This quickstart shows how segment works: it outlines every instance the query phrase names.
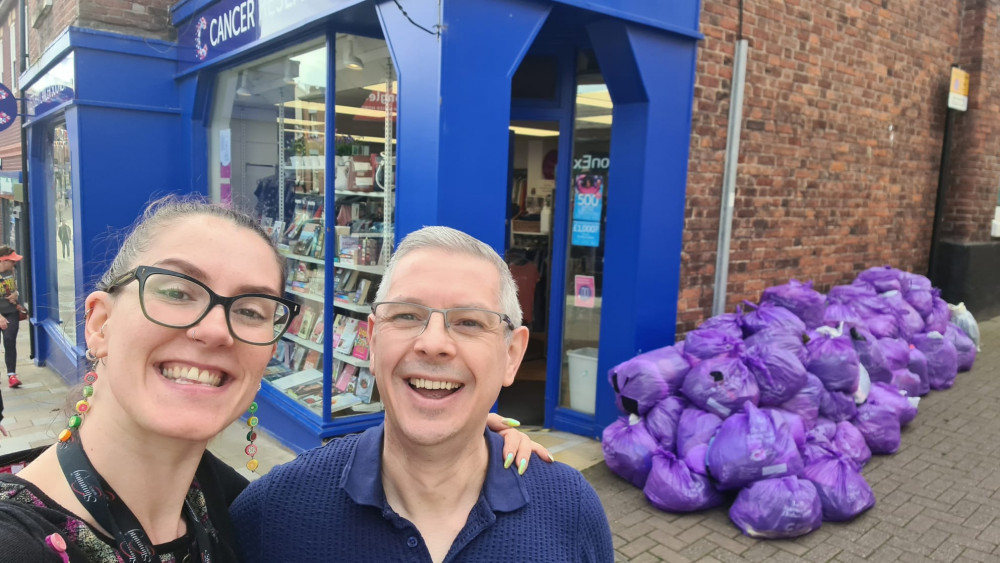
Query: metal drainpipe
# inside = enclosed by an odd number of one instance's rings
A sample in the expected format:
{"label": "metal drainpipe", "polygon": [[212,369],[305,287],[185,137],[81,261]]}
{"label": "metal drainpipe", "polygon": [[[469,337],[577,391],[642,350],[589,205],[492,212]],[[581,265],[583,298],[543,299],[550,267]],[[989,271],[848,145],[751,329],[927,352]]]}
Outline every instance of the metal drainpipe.
{"label": "metal drainpipe", "polygon": [[742,128],[742,114],[748,46],[748,40],[740,39],[735,44],[733,78],[731,86],[731,98],[727,136],[727,142],[721,202],[720,223],[717,247],[717,257],[712,311],[713,316],[725,313],[733,213],[738,162],[740,137]]}
{"label": "metal drainpipe", "polygon": [[[33,268],[30,241],[30,226],[28,156],[27,137],[25,128],[23,127],[27,105],[24,96],[24,91],[20,82],[20,77],[26,71],[28,55],[27,50],[27,43],[26,0],[18,0],[18,18],[19,44],[18,71],[11,69],[11,73],[18,72],[19,79],[18,90],[21,97],[21,129],[20,133],[21,143],[22,192],[25,198],[21,207],[21,233],[27,235],[23,237],[23,252],[29,265],[27,276],[30,276]],[[24,301],[29,305],[30,316],[37,317],[38,312],[34,310],[33,303],[32,286],[30,281],[25,285],[27,290]],[[35,331],[29,329],[30,359],[35,359],[36,353]]]}

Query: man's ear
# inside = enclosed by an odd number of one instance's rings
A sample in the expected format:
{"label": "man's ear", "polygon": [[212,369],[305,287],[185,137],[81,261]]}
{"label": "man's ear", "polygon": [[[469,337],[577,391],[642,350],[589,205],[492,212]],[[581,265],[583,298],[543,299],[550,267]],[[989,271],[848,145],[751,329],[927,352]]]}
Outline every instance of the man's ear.
{"label": "man's ear", "polygon": [[375,324],[376,322],[374,314],[369,314],[368,319],[368,335],[367,333],[369,350],[369,371],[374,377],[376,374],[375,362],[376,344],[376,335]]}
{"label": "man's ear", "polygon": [[108,293],[101,291],[95,291],[88,295],[85,302],[85,337],[88,349],[98,358],[106,357],[108,352],[108,338],[111,328],[109,324],[113,299]]}
{"label": "man's ear", "polygon": [[504,376],[503,386],[506,387],[513,383],[526,350],[529,338],[529,330],[525,326],[520,326],[513,330],[511,334],[510,341],[507,345],[507,363]]}

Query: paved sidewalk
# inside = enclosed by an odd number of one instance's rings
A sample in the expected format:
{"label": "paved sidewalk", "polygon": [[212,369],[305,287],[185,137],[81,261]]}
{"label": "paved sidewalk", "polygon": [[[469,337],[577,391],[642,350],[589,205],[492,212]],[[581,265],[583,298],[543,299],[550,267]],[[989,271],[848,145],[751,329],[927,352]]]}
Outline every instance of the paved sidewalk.
{"label": "paved sidewalk", "polygon": [[603,462],[583,472],[596,489],[610,519],[618,561],[647,562],[838,561],[973,562],[1000,561],[1000,317],[980,324],[983,348],[972,371],[960,374],[953,389],[931,393],[922,399],[916,419],[903,430],[901,450],[890,456],[875,456],[862,472],[876,493],[876,506],[849,523],[824,523],[818,531],[796,540],[769,541],[746,538],[728,519],[728,506],[690,515],[673,515],[653,508],[638,489],[611,473]]}

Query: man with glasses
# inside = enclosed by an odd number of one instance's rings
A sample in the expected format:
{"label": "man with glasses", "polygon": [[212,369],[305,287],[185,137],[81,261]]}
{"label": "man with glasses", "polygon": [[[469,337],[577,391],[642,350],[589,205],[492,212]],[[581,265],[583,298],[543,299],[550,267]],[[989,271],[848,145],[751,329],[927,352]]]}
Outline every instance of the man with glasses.
{"label": "man with glasses", "polygon": [[275,469],[249,487],[231,507],[242,556],[245,561],[559,561],[613,561],[610,529],[596,493],[577,471],[562,464],[536,464],[525,474],[526,459],[503,458],[501,441],[486,429],[486,418],[502,387],[512,384],[528,341],[528,329],[522,326],[515,283],[506,264],[491,247],[463,233],[446,227],[428,227],[407,235],[389,263],[369,315],[371,366],[385,409],[385,423],[303,454],[297,460]]}

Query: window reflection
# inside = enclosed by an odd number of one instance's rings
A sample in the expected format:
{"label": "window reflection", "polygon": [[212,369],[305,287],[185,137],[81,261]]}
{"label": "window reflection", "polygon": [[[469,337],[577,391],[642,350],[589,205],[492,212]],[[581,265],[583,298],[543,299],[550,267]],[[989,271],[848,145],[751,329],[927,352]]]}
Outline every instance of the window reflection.
{"label": "window reflection", "polygon": [[52,253],[55,258],[55,263],[58,311],[60,326],[68,341],[75,344],[76,340],[75,307],[76,294],[75,290],[74,263],[75,258],[73,240],[74,225],[73,216],[73,190],[71,178],[71,164],[68,134],[65,122],[54,125],[51,133],[50,158],[51,166],[48,184],[51,188],[54,205],[54,227]]}

